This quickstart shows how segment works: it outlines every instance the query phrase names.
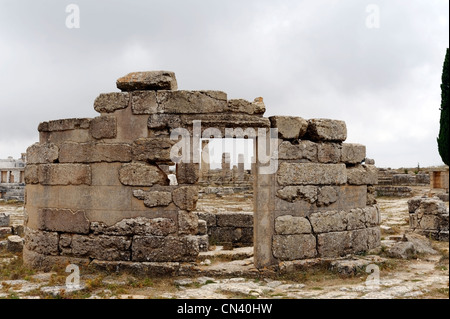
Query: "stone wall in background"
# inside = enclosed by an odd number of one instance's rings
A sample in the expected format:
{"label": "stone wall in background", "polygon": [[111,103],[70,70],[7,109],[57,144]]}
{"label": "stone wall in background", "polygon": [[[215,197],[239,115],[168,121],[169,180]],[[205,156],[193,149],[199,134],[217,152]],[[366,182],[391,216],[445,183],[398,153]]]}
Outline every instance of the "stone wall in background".
{"label": "stone wall in background", "polygon": [[[101,115],[92,119],[68,119],[45,122],[39,125],[40,141],[27,149],[28,162],[25,172],[27,218],[25,232],[24,263],[37,268],[51,268],[54,264],[102,262],[117,263],[179,263],[195,261],[200,251],[207,250],[209,237],[227,228],[236,236],[249,238],[250,215],[245,221],[233,216],[215,216],[215,220],[204,219],[195,212],[199,194],[200,165],[189,162],[176,164],[176,183],[170,183],[167,167],[175,165],[171,152],[178,143],[170,138],[175,129],[184,129],[192,139],[210,129],[223,134],[227,128],[278,129],[278,155],[276,169],[269,174],[260,162],[256,160],[253,189],[254,195],[253,237],[256,267],[273,266],[282,261],[319,257],[329,257],[363,252],[380,245],[380,218],[373,185],[377,184],[376,166],[363,164],[365,157],[365,146],[345,143],[347,134],[345,122],[321,119],[306,120],[298,117],[263,117],[265,107],[261,97],[251,102],[243,100],[228,100],[226,93],[219,91],[178,91],[175,75],[170,71],[132,73],[118,80],[116,85],[122,92],[102,94],[94,101],[94,109]],[[201,120],[201,132],[194,127]]]}

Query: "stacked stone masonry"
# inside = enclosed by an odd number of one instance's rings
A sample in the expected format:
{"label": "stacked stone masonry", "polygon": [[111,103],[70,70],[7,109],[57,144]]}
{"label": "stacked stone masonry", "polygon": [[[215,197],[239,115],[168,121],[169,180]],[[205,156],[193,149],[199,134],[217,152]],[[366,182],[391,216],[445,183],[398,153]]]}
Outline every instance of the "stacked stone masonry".
{"label": "stacked stone masonry", "polygon": [[408,201],[408,205],[410,216],[410,227],[413,231],[435,240],[449,242],[449,213],[448,209],[443,201],[437,198],[426,198],[416,197]]}
{"label": "stacked stone masonry", "polygon": [[[254,243],[255,265],[259,268],[276,265],[281,261],[318,257],[327,257],[364,252],[380,244],[380,217],[373,185],[377,185],[377,168],[363,163],[366,151],[364,145],[344,143],[347,135],[345,122],[325,119],[305,120],[299,117],[263,117],[265,107],[261,97],[251,102],[243,100],[228,100],[226,93],[218,91],[178,91],[175,76],[171,71],[130,73],[116,82],[121,92],[102,94],[94,101],[94,109],[101,115],[93,119],[69,119],[45,122],[39,125],[40,141],[27,150],[28,163],[25,171],[27,216],[24,253],[24,263],[37,268],[50,268],[56,263],[120,262],[125,263],[179,263],[195,261],[199,253],[208,249],[209,236],[214,236],[214,227],[233,228],[236,237],[236,229]],[[256,160],[253,182],[255,214],[244,217],[241,227],[234,216],[215,216],[214,222],[196,213],[200,173],[199,163],[176,163],[177,186],[170,183],[165,167],[174,165],[173,149],[179,140],[171,140],[171,133],[178,128],[184,129],[194,139],[200,135],[224,137],[227,129],[259,129],[268,132],[270,128],[278,129],[278,154],[277,169],[268,173],[264,164]],[[194,125],[200,121],[202,126],[198,132]],[[246,232],[249,225],[253,226],[253,234]]]}

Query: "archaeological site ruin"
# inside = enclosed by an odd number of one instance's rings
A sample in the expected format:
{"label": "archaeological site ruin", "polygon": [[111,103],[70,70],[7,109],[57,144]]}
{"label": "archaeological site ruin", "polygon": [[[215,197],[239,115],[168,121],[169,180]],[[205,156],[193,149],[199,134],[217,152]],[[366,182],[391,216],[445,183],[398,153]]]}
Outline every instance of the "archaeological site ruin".
{"label": "archaeological site ruin", "polygon": [[[207,250],[212,235],[218,228],[240,230],[254,248],[254,263],[257,268],[276,267],[281,263],[318,257],[336,257],[365,252],[380,245],[380,215],[375,198],[375,186],[378,181],[378,168],[365,162],[366,149],[363,145],[346,143],[347,131],[345,121],[324,119],[305,119],[294,116],[264,117],[265,107],[262,97],[251,102],[243,100],[228,100],[226,93],[219,91],[179,91],[174,73],[162,71],[132,73],[118,80],[116,85],[121,92],[100,94],[93,104],[100,116],[92,119],[68,119],[45,122],[39,125],[40,142],[28,147],[25,173],[26,191],[25,205],[26,213],[24,260],[27,265],[36,268],[50,268],[55,264],[89,264],[116,269],[144,268],[151,272],[161,272],[194,262],[201,251]],[[219,188],[232,181],[235,186],[253,190],[254,214],[200,214],[196,210],[200,189],[210,185]],[[207,165],[208,141],[212,139],[235,138],[253,139],[254,160],[251,171],[245,170],[241,159],[237,168],[213,172]],[[228,155],[223,155],[226,167]]]}

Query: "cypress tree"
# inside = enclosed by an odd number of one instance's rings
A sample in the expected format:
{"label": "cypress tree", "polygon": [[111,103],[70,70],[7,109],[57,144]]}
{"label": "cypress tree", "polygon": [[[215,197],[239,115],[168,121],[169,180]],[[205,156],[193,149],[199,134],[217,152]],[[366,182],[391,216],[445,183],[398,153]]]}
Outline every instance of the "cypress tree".
{"label": "cypress tree", "polygon": [[438,145],[439,153],[443,161],[447,165],[449,165],[449,151],[448,147],[449,145],[448,141],[450,132],[449,131],[449,124],[450,120],[449,105],[450,81],[449,48],[447,48],[443,69],[441,89],[441,108],[440,131],[438,139]]}

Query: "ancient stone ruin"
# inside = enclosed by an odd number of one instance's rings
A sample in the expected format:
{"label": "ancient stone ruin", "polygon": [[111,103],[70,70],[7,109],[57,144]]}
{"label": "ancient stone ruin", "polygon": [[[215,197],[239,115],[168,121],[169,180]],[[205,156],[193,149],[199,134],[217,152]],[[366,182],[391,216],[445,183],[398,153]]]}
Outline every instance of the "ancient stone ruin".
{"label": "ancient stone ruin", "polygon": [[[208,227],[228,224],[227,216],[209,220],[196,212],[199,189],[201,138],[227,138],[242,137],[254,139],[254,162],[252,172],[254,206],[253,225],[254,263],[257,268],[276,266],[281,262],[318,257],[334,257],[367,251],[380,245],[380,216],[375,198],[376,166],[363,164],[366,154],[365,145],[343,143],[347,137],[346,124],[342,121],[322,119],[305,120],[299,117],[279,116],[264,118],[265,108],[262,97],[250,102],[243,100],[228,100],[226,93],[218,91],[178,91],[175,76],[171,71],[131,73],[116,82],[121,92],[102,94],[94,101],[94,108],[101,116],[91,119],[70,119],[44,122],[39,125],[40,141],[27,149],[28,164],[25,171],[26,189],[26,226],[24,260],[27,265],[38,268],[49,268],[58,263],[75,263],[105,265],[119,269],[133,266],[151,269],[174,267],[195,261],[200,251],[208,249]],[[176,184],[169,181],[167,167],[175,165]]]}
{"label": "ancient stone ruin", "polygon": [[448,209],[443,201],[437,198],[425,198],[417,197],[408,201],[408,207],[410,215],[410,228],[415,232],[437,241],[449,241],[449,213]]}
{"label": "ancient stone ruin", "polygon": [[24,191],[25,187],[24,178],[24,173],[26,161],[25,154],[22,154],[22,157],[19,159],[13,159],[11,156],[7,159],[0,159],[0,200],[13,200],[24,201]]}

